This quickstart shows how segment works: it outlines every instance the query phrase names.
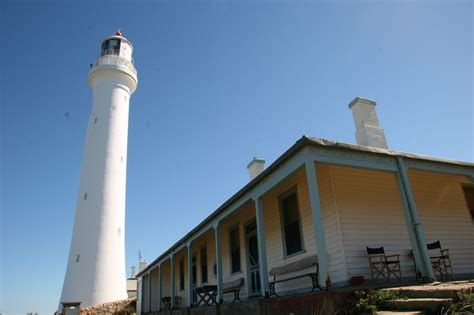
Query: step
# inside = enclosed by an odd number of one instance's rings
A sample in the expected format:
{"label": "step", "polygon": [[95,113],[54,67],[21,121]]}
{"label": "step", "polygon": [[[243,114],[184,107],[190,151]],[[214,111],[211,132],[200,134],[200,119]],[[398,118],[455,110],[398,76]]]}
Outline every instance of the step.
{"label": "step", "polygon": [[410,298],[408,299],[401,299],[386,301],[385,307],[388,309],[401,310],[425,310],[431,312],[435,312],[440,309],[444,306],[448,306],[452,304],[453,300],[450,298]]}
{"label": "step", "polygon": [[373,314],[377,315],[420,315],[424,314],[420,311],[378,311]]}
{"label": "step", "polygon": [[402,290],[402,294],[407,297],[410,298],[446,298],[457,299],[457,290],[447,289],[428,289],[412,290],[408,289],[410,290]]}

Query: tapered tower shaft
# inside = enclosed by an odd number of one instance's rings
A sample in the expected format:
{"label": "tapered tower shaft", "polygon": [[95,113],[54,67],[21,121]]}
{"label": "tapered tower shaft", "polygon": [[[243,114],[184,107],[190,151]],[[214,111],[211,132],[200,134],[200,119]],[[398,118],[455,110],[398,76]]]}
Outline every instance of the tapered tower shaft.
{"label": "tapered tower shaft", "polygon": [[102,44],[101,55],[92,66],[87,79],[92,90],[93,100],[92,111],[89,118],[79,189],[77,199],[74,226],[67,268],[60,303],[81,302],[81,307],[127,298],[126,287],[125,260],[125,206],[127,150],[129,106],[130,97],[135,91],[138,81],[132,58],[133,45],[119,33],[105,39]]}

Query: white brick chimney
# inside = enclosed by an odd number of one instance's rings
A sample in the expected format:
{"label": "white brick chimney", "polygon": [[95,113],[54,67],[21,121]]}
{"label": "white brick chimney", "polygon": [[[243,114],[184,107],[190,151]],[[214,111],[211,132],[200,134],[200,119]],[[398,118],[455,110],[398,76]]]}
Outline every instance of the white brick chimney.
{"label": "white brick chimney", "polygon": [[357,144],[367,146],[388,149],[384,131],[380,126],[375,109],[376,105],[376,102],[371,100],[359,97],[357,97],[349,104],[349,108],[352,110],[354,122],[356,127],[355,135]]}
{"label": "white brick chimney", "polygon": [[146,268],[147,264],[148,263],[144,260],[141,260],[140,258],[139,265],[139,271],[141,271]]}
{"label": "white brick chimney", "polygon": [[265,170],[264,169],[265,160],[264,160],[260,158],[254,157],[251,162],[247,165],[247,167],[249,174],[249,179],[252,180]]}

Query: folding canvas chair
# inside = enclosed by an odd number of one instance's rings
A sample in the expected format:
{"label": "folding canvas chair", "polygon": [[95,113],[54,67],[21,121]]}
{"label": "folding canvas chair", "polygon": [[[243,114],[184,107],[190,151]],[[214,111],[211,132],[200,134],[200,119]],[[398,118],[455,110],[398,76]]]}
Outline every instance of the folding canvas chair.
{"label": "folding canvas chair", "polygon": [[433,270],[435,273],[439,273],[441,279],[450,278],[448,279],[453,279],[454,275],[453,274],[451,262],[449,254],[449,249],[442,249],[439,239],[438,241],[431,243],[427,244],[428,249]]}
{"label": "folding canvas chair", "polygon": [[380,278],[387,279],[389,282],[392,275],[397,279],[401,281],[402,277],[400,263],[400,254],[390,255],[385,255],[384,249],[383,247],[375,248],[366,247],[372,278],[376,280]]}

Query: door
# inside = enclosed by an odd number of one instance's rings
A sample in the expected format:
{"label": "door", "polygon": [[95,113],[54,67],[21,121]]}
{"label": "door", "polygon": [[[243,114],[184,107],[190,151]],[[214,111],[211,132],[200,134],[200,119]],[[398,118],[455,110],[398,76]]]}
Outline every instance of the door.
{"label": "door", "polygon": [[245,228],[246,232],[246,249],[247,263],[248,287],[249,297],[261,296],[261,289],[260,278],[259,265],[258,242],[256,224],[255,220],[248,224],[247,224]]}

